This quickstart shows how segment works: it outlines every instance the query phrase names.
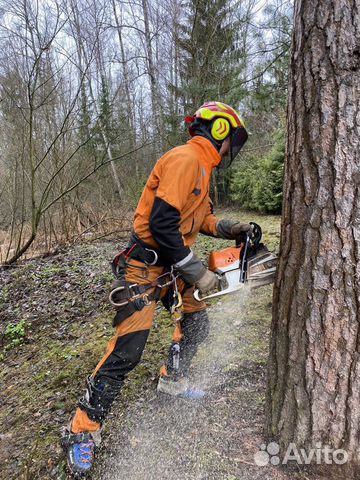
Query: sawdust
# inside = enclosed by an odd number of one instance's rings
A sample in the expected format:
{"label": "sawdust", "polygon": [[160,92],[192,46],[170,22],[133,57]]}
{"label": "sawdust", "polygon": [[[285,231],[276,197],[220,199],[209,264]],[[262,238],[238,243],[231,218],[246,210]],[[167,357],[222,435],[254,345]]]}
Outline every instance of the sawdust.
{"label": "sawdust", "polygon": [[[246,288],[232,297],[227,297],[219,301],[209,310],[212,326],[209,338],[197,356],[192,377],[195,385],[208,391],[208,399],[198,402],[180,399],[157,397],[153,385],[149,394],[133,405],[111,422],[111,433],[107,436],[103,451],[98,461],[94,479],[99,480],[185,480],[288,479],[301,478],[273,466],[259,467],[254,463],[254,455],[264,441],[263,431],[264,417],[266,346],[269,317],[260,319],[249,312],[249,301],[253,294]],[[257,290],[263,297],[270,296],[270,291],[268,287]],[[270,315],[269,303],[263,314]]]}

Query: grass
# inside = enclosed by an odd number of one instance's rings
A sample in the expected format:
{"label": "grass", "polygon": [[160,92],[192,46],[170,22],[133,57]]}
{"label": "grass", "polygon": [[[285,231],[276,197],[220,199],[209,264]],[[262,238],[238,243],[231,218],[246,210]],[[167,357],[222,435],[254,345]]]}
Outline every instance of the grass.
{"label": "grass", "polygon": [[[77,246],[70,251],[70,260],[65,259],[65,264],[59,259],[31,260],[13,273],[11,287],[8,283],[0,294],[0,306],[9,305],[16,289],[25,289],[35,285],[31,300],[36,299],[37,305],[30,306],[24,319],[24,303],[13,301],[10,310],[15,319],[21,317],[21,322],[10,322],[7,342],[16,341],[12,348],[2,352],[0,376],[4,401],[0,413],[1,432],[5,435],[5,440],[0,440],[0,477],[8,480],[26,478],[46,480],[52,478],[66,478],[62,453],[59,447],[60,427],[65,425],[77,402],[79,395],[83,394],[85,379],[102,356],[108,341],[113,331],[111,325],[113,313],[106,302],[106,292],[96,297],[93,292],[94,284],[106,291],[112,278],[107,265],[110,252],[114,253],[115,247],[106,243],[93,246]],[[139,398],[157,379],[158,371],[167,353],[173,329],[172,321],[164,310],[158,309],[141,364],[129,376],[117,408],[122,409]],[[242,331],[244,348],[242,361],[255,361],[265,362],[267,354],[266,333],[269,327],[271,294],[270,289],[259,289],[259,295],[252,298],[246,308],[248,323],[247,331]],[[263,227],[265,242],[272,251],[277,247],[279,235],[279,217],[224,210],[222,217],[238,219],[243,222],[255,221]],[[200,235],[195,250],[204,261],[211,250],[228,246],[232,243]],[[42,302],[54,301],[51,315],[39,315]],[[65,291],[65,282],[77,287],[72,296]],[[49,294],[59,295],[53,301]]]}

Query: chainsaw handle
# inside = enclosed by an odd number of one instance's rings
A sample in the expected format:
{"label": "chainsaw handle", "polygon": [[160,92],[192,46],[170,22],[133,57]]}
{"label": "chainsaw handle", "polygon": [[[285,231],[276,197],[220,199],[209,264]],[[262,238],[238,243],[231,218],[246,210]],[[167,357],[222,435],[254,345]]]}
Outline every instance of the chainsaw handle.
{"label": "chainsaw handle", "polygon": [[256,247],[254,248],[258,248],[262,237],[262,231],[261,226],[254,222],[250,222],[250,226],[251,224],[253,227],[250,237],[251,243]]}
{"label": "chainsaw handle", "polygon": [[245,231],[240,234],[238,238],[236,238],[236,247],[238,248],[242,245],[246,244],[249,239],[250,243],[256,247],[256,249],[257,249],[260,243],[262,236],[262,231],[261,226],[254,222],[249,222],[249,223],[252,227],[253,228],[246,232]]}
{"label": "chainsaw handle", "polygon": [[[219,292],[225,289],[229,286],[227,281],[225,275],[218,271],[213,272],[217,275],[218,279],[218,285],[216,289],[214,289],[214,291]],[[193,295],[193,296],[196,301],[200,302],[211,292],[205,292],[204,296],[201,296],[201,291],[197,288],[195,288]]]}
{"label": "chainsaw handle", "polygon": [[240,270],[239,283],[245,283],[247,279],[247,267],[249,250],[255,252],[258,250],[262,236],[262,231],[260,226],[254,222],[250,222],[253,228],[247,233],[246,241],[243,248],[240,251],[239,261],[240,265]]}

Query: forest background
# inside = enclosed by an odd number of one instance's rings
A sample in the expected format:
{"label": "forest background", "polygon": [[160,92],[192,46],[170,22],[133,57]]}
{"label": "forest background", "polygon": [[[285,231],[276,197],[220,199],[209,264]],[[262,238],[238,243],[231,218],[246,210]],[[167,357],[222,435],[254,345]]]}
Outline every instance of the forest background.
{"label": "forest background", "polygon": [[251,135],[246,147],[229,171],[219,171],[214,174],[212,195],[215,205],[235,204],[258,212],[281,213],[282,181],[285,144],[285,114],[287,91],[288,62],[292,24],[292,2],[277,0],[196,0],[191,2],[155,0],[124,1],[112,0],[10,1],[0,0],[0,262],[13,263],[19,258],[49,251],[57,245],[87,239],[120,235],[131,226],[131,214],[154,163],[167,150],[186,141],[188,136],[183,120],[185,115],[192,114],[204,101],[219,100],[238,108]]}

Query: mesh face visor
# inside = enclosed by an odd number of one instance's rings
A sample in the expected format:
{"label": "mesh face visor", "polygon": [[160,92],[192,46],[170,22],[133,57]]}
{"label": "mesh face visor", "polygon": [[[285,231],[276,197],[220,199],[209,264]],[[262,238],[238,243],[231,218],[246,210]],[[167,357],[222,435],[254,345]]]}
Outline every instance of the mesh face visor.
{"label": "mesh face visor", "polygon": [[218,168],[223,169],[229,168],[233,161],[240,151],[248,138],[247,130],[243,127],[239,127],[234,130],[232,130],[230,140],[230,149],[228,154],[222,158]]}

